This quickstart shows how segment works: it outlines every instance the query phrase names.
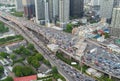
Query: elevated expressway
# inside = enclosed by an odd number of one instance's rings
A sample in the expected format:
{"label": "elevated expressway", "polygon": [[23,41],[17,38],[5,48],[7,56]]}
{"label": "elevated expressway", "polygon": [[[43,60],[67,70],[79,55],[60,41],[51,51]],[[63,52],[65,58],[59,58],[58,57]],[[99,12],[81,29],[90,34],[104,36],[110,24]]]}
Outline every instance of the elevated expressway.
{"label": "elevated expressway", "polygon": [[43,43],[36,38],[29,30],[25,28],[23,30],[23,26],[21,25],[19,25],[19,26],[11,22],[3,20],[1,17],[0,20],[8,25],[17,31],[28,41],[29,41],[29,42],[34,44],[37,51],[41,53],[45,58],[45,59],[49,60],[52,65],[52,66],[56,66],[57,67],[60,74],[64,76],[67,81],[74,81],[73,78],[72,78],[65,73],[62,69],[62,68],[58,66],[60,65],[55,62],[54,61],[51,57],[48,56],[52,53],[52,52],[47,49],[43,44]]}
{"label": "elevated expressway", "polygon": [[[0,16],[3,18],[8,20],[11,21],[11,22],[19,27],[21,27],[19,28],[23,30],[19,32],[21,32],[21,34],[27,33],[25,34],[29,35],[27,36],[22,35],[26,38],[30,40],[28,41],[30,41],[35,45],[36,49],[39,49],[37,50],[45,55],[42,56],[44,56],[48,59],[50,60],[48,61],[53,62],[54,66],[55,65],[58,65],[56,64],[54,62],[55,61],[51,61],[50,57],[49,56],[47,56],[52,53],[46,48],[46,47],[43,43],[43,42],[39,40],[33,35],[31,31],[29,31],[29,29],[38,33],[43,36],[43,38],[47,40],[51,43],[53,43],[52,39],[51,39],[46,35],[45,35],[44,31],[41,31],[41,29],[45,30],[50,29],[45,27],[40,27],[40,26],[32,22],[27,20],[19,19],[16,17],[12,16],[9,14],[2,12],[0,12]],[[114,74],[108,73],[102,70],[91,65],[84,62],[83,61],[84,64],[93,68],[109,75],[117,78],[120,78],[119,76],[115,76]],[[68,55],[69,56],[75,59],[77,58],[72,54],[69,53],[65,50],[61,48],[60,47],[61,51],[62,51]],[[27,24],[30,23],[28,24],[33,25],[33,27],[26,25],[27,22]],[[67,78],[67,80],[69,76],[65,75],[65,73],[61,73],[64,74]],[[59,31],[52,29],[53,30],[57,32],[59,32]],[[61,69],[59,69],[61,67],[58,67],[58,68],[60,72]],[[76,59],[79,61],[81,61],[81,59]],[[65,33],[63,32],[62,31],[63,35],[63,37]],[[75,37],[71,35],[71,37],[72,38],[73,38]],[[72,79],[68,81],[74,81]],[[69,36],[70,36],[69,34],[65,34]],[[5,21],[2,22],[7,23]],[[2,21],[1,17],[0,19]],[[18,29],[17,29],[18,31],[20,30]],[[54,31],[49,31],[52,32]],[[32,38],[32,42],[31,40]],[[49,54],[47,55],[45,54]],[[23,31],[25,32],[22,32]],[[28,37],[30,38],[27,38]]]}

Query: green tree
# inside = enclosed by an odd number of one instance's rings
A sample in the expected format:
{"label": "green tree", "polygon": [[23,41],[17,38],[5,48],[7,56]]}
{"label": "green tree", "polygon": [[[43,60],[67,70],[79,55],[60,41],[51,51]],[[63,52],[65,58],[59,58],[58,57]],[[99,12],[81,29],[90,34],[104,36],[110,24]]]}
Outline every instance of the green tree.
{"label": "green tree", "polygon": [[11,77],[7,77],[7,78],[2,81],[13,81],[13,78]]}
{"label": "green tree", "polygon": [[70,65],[72,61],[68,59],[65,58],[62,54],[63,53],[59,53],[57,52],[56,54],[57,58],[58,58]]}
{"label": "green tree", "polygon": [[25,76],[29,75],[34,74],[34,72],[32,68],[25,66],[23,69],[23,75]]}
{"label": "green tree", "polygon": [[4,73],[4,69],[3,66],[0,65],[0,76]]}
{"label": "green tree", "polygon": [[[44,59],[44,57],[40,54],[38,53],[33,56],[29,56],[27,59],[27,62],[32,65],[32,66],[36,68],[40,67],[40,65],[39,61],[43,61]],[[49,61],[45,61],[46,64],[50,65]]]}
{"label": "green tree", "polygon": [[13,61],[16,57],[16,55],[14,54],[10,54],[10,57]]}
{"label": "green tree", "polygon": [[30,55],[31,54],[29,50],[23,46],[22,45],[19,49],[20,53],[26,55]]}
{"label": "green tree", "polygon": [[0,33],[4,33],[9,31],[9,28],[4,26],[4,23],[2,22],[0,22]]}
{"label": "green tree", "polygon": [[40,67],[40,64],[38,60],[32,60],[31,65],[32,63],[32,66],[36,68]]}
{"label": "green tree", "polygon": [[44,63],[45,64],[49,66],[51,66],[50,62],[49,61],[44,59],[43,61]]}
{"label": "green tree", "polygon": [[23,16],[23,12],[18,12],[14,9],[11,9],[12,14],[11,12],[11,14],[17,17],[22,17]]}
{"label": "green tree", "polygon": [[109,38],[110,36],[110,34],[108,33],[104,33],[105,37],[105,38]]}
{"label": "green tree", "polygon": [[23,67],[18,65],[18,66],[13,67],[13,72],[14,72],[16,76],[23,76],[23,75],[22,71]]}
{"label": "green tree", "polygon": [[20,46],[19,50],[22,52],[25,48],[24,46]]}
{"label": "green tree", "polygon": [[32,56],[30,56],[27,58],[27,61],[30,65],[31,63],[32,59],[33,61]]}
{"label": "green tree", "polygon": [[107,76],[103,76],[98,79],[101,81],[114,81],[111,79]]}
{"label": "green tree", "polygon": [[34,45],[29,43],[27,47],[28,49],[33,50],[34,49]]}
{"label": "green tree", "polygon": [[40,54],[38,53],[34,56],[38,59],[37,60],[41,61],[45,58]]}
{"label": "green tree", "polygon": [[0,55],[1,57],[6,58],[7,58],[8,54],[4,52],[1,52]]}
{"label": "green tree", "polygon": [[13,68],[13,73],[14,71],[15,75],[20,77],[21,76],[26,76],[31,75],[35,73],[33,69],[31,67],[25,66],[18,66],[20,65],[16,66]]}
{"label": "green tree", "polygon": [[18,49],[15,50],[13,50],[14,53],[19,54],[22,52]]}
{"label": "green tree", "polygon": [[25,48],[22,52],[22,54],[26,55],[30,55],[32,53],[27,49]]}
{"label": "green tree", "polygon": [[63,31],[70,33],[72,33],[73,25],[71,24],[67,24],[66,29]]}
{"label": "green tree", "polygon": [[52,67],[52,73],[54,74],[58,74],[58,72],[57,67],[53,66],[55,67]]}
{"label": "green tree", "polygon": [[19,54],[26,55],[27,56],[31,54],[30,50],[29,50],[23,46],[22,46],[18,49],[14,50],[14,53]]}
{"label": "green tree", "polygon": [[[30,56],[27,58],[27,62],[32,65],[32,66],[36,68],[40,67],[39,59],[39,55],[34,55],[36,56]],[[37,58],[37,56],[38,56],[38,57]]]}
{"label": "green tree", "polygon": [[4,72],[4,70],[3,66],[0,65],[0,72]]}

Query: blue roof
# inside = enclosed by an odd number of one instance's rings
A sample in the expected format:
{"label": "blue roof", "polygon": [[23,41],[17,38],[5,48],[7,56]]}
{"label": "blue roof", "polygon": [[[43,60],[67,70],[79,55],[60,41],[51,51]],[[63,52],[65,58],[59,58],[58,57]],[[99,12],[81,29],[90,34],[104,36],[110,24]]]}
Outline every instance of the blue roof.
{"label": "blue roof", "polygon": [[96,39],[100,37],[100,35],[98,34],[93,38],[97,38]]}
{"label": "blue roof", "polygon": [[104,31],[109,31],[109,29],[104,29]]}

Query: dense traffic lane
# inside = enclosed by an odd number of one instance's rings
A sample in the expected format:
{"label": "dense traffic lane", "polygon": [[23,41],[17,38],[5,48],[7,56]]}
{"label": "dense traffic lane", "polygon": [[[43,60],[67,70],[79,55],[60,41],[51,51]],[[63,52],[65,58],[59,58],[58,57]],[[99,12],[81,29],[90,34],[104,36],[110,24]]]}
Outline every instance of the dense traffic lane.
{"label": "dense traffic lane", "polygon": [[[54,60],[51,60],[53,59],[48,56],[50,54],[47,54],[51,52],[48,52],[42,51],[44,50],[40,48],[43,48],[41,47],[33,41],[34,39],[29,38],[30,32],[28,36],[28,34],[25,34],[25,32],[22,32],[25,30],[22,30],[18,27],[14,25],[11,25],[10,22],[2,21],[4,22],[19,32],[25,39],[34,44],[37,51],[41,53],[42,53],[45,58],[45,59],[49,60],[52,65],[57,67],[60,74],[64,76],[67,81],[75,81],[73,79],[64,72]],[[27,30],[27,29],[26,28],[26,30]]]}

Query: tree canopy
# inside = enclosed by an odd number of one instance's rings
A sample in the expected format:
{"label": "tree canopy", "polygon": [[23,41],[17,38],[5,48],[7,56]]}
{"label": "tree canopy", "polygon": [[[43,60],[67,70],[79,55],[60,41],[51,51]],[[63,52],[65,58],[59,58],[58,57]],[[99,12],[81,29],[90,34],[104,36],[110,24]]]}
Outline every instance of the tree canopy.
{"label": "tree canopy", "polygon": [[15,75],[21,77],[22,76],[26,76],[31,75],[35,73],[31,67],[25,66],[18,66],[20,65],[16,66],[13,68],[13,73],[14,71]]}
{"label": "tree canopy", "polygon": [[44,63],[45,64],[49,66],[51,66],[50,62],[49,61],[44,59],[43,61]]}
{"label": "tree canopy", "polygon": [[40,65],[39,61],[41,61],[45,58],[40,54],[38,53],[33,56],[29,56],[27,59],[27,62],[32,65],[32,66],[36,68],[40,67]]}
{"label": "tree canopy", "polygon": [[13,81],[13,78],[12,77],[8,77],[5,79],[1,81]]}
{"label": "tree canopy", "polygon": [[34,49],[34,45],[29,43],[27,47],[28,49],[33,50]]}
{"label": "tree canopy", "polygon": [[4,52],[0,52],[0,56],[4,58],[7,58],[8,54]]}
{"label": "tree canopy", "polygon": [[70,33],[72,33],[73,25],[71,24],[67,24],[66,29],[63,31]]}
{"label": "tree canopy", "polygon": [[57,74],[58,72],[57,67],[53,66],[55,67],[52,67],[52,72],[53,74]]}
{"label": "tree canopy", "polygon": [[4,73],[4,69],[3,66],[0,65],[0,76]]}
{"label": "tree canopy", "polygon": [[26,48],[23,46],[22,46],[18,49],[14,50],[14,53],[19,54],[26,55],[26,56],[31,54],[30,50]]}
{"label": "tree canopy", "polygon": [[110,34],[108,33],[104,33],[105,37],[105,38],[109,38],[110,36]]}
{"label": "tree canopy", "polygon": [[7,26],[6,28],[3,22],[0,22],[0,33],[4,33],[9,31],[9,28]]}
{"label": "tree canopy", "polygon": [[10,54],[10,57],[13,61],[16,57],[16,55],[14,54]]}

